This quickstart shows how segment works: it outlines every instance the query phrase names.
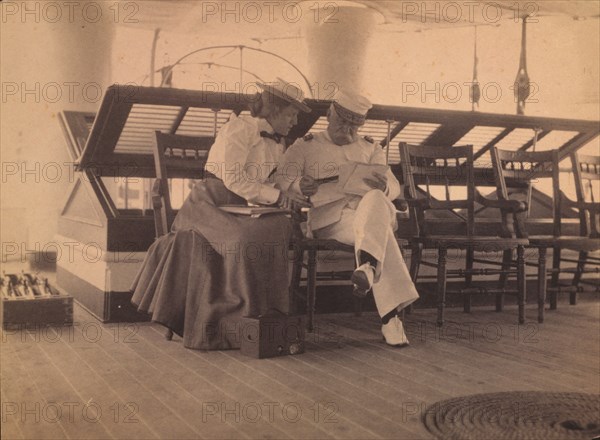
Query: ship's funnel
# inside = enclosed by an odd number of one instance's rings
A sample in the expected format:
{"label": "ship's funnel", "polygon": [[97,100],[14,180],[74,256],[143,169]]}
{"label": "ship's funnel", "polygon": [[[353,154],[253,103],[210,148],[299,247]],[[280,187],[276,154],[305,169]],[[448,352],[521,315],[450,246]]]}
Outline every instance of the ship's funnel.
{"label": "ship's funnel", "polygon": [[303,15],[303,33],[307,45],[308,65],[308,72],[313,89],[314,97],[320,99],[331,99],[337,90],[351,88],[359,92],[363,91],[367,48],[377,22],[382,17],[379,13],[363,4],[351,2],[306,2]]}

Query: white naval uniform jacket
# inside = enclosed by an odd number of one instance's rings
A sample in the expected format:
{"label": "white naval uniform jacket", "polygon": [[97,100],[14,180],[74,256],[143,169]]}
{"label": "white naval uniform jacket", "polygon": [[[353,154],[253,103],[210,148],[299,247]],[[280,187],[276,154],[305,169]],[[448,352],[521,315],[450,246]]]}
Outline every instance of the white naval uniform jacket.
{"label": "white naval uniform jacket", "polygon": [[[299,181],[304,174],[310,176],[318,180],[339,175],[340,165],[356,162],[372,164],[385,164],[385,154],[381,146],[360,137],[353,143],[341,146],[334,144],[330,138],[327,130],[313,135],[309,135],[297,140],[285,153],[282,161],[278,170],[277,182],[282,189],[286,190],[290,189],[300,194]],[[311,210],[311,229],[316,230],[340,221],[344,208],[356,209],[361,197],[342,193],[337,190],[337,182],[330,182],[320,185],[318,192],[310,199],[314,206]],[[401,195],[400,184],[392,172],[388,169],[386,195],[390,201]]]}

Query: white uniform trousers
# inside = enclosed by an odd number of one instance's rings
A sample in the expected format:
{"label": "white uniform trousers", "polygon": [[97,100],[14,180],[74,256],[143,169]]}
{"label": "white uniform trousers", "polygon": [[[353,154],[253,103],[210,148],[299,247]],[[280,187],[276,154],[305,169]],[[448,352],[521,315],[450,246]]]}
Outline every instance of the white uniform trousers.
{"label": "white uniform trousers", "polygon": [[340,221],[314,232],[318,238],[332,238],[344,243],[354,245],[358,264],[358,255],[361,250],[367,252],[379,261],[373,289],[373,293],[379,314],[383,316],[395,309],[400,310],[416,300],[419,296],[410,276],[394,234],[397,227],[396,212],[395,207],[380,190],[372,190],[365,194],[355,209],[348,207],[343,209]]}

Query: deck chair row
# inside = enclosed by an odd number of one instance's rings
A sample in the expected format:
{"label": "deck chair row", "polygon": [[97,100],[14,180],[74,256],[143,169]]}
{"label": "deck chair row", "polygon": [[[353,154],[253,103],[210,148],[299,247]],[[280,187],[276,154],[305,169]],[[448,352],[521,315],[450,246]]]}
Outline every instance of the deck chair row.
{"label": "deck chair row", "polygon": [[[502,310],[505,293],[517,295],[519,324],[525,322],[526,280],[526,266],[537,266],[538,321],[543,323],[546,293],[550,293],[550,307],[556,308],[558,292],[568,291],[571,295],[571,304],[575,303],[577,293],[585,282],[584,273],[594,272],[596,285],[599,259],[593,254],[600,249],[598,218],[600,204],[594,201],[593,191],[600,181],[600,157],[570,155],[572,173],[575,179],[576,200],[569,199],[561,190],[559,152],[505,151],[492,146],[491,151],[493,173],[487,174],[496,190],[493,198],[482,196],[477,189],[472,146],[457,146],[445,147],[400,143],[402,178],[405,186],[406,198],[410,206],[415,236],[409,240],[411,249],[411,275],[416,283],[420,278],[420,269],[424,266],[436,267],[437,324],[443,325],[447,293],[463,294],[465,311],[470,312],[472,294],[489,293],[496,295],[496,311]],[[550,178],[551,229],[540,235],[528,233],[528,221],[532,212],[531,199],[533,184],[544,178]],[[573,210],[580,220],[579,235],[562,235],[562,214],[567,209]],[[476,228],[476,215],[487,208],[495,209],[501,218],[492,228]],[[424,250],[436,250],[437,262],[425,261],[422,257]],[[524,261],[525,249],[533,249],[537,254],[536,262]],[[448,251],[458,251],[460,258],[449,267],[447,259]],[[454,227],[452,233],[443,233],[444,228],[439,225],[450,221],[463,227]],[[448,279],[463,279],[458,288],[450,289]],[[563,256],[565,251],[576,251],[579,257],[575,260]],[[547,249],[554,251],[552,265],[546,264]],[[573,275],[566,285],[560,277],[561,272]],[[480,257],[491,254],[502,254],[501,260]],[[465,185],[461,195],[452,189],[458,185]],[[476,278],[485,276],[487,283],[477,283]],[[575,263],[575,267],[565,268],[564,263]],[[496,277],[490,288],[489,277]],[[516,284],[509,283],[509,278],[516,278]]]}

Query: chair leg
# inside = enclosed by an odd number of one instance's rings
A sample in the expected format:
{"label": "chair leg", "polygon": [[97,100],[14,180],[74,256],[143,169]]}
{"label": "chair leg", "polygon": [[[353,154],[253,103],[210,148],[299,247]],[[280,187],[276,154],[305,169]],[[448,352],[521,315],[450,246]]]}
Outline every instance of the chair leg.
{"label": "chair leg", "polygon": [[[502,267],[502,272],[499,279],[499,284],[501,289],[505,289],[507,284],[508,276],[508,271],[511,269],[513,257],[513,249],[508,249],[503,251]],[[503,309],[504,301],[504,296],[501,292],[496,295],[496,311],[500,313]]]}
{"label": "chair leg", "polygon": [[446,290],[446,261],[447,249],[443,247],[438,249],[438,259],[437,282],[438,310],[437,325],[441,327],[443,324],[443,316],[445,304]]}
{"label": "chair leg", "polygon": [[525,324],[525,314],[526,292],[526,279],[525,270],[524,247],[519,245],[517,248],[517,274],[518,302],[519,324]]}
{"label": "chair leg", "polygon": [[556,247],[553,250],[553,258],[551,280],[550,285],[554,288],[551,289],[550,304],[550,310],[557,310],[558,289],[559,283],[561,255],[561,249]]}
{"label": "chair leg", "polygon": [[312,333],[313,329],[316,297],[316,267],[317,263],[316,258],[317,250],[308,250],[307,277],[307,331]]}
{"label": "chair leg", "polygon": [[304,250],[300,249],[298,255],[294,255],[292,274],[289,291],[289,301],[290,313],[294,314],[297,313],[297,294],[299,290],[303,262],[304,260]]}
{"label": "chair leg", "polygon": [[170,328],[168,328],[165,334],[165,338],[167,341],[171,341],[173,337],[174,333],[173,332]]}
{"label": "chair leg", "polygon": [[412,280],[416,284],[418,276],[418,273],[422,256],[422,245],[417,243],[412,245],[411,250],[410,275]]}
{"label": "chair leg", "polygon": [[[474,262],[474,249],[469,247],[466,251],[466,263],[465,286],[467,289],[471,287],[473,277],[472,273]],[[471,293],[465,293],[463,300],[463,309],[466,314],[471,312]]]}
{"label": "chair leg", "polygon": [[547,249],[544,247],[539,247],[538,250],[538,322],[543,324],[544,318],[544,309],[545,305],[547,284],[546,275],[546,255]]}
{"label": "chair leg", "polygon": [[499,280],[499,284],[501,288],[505,288],[508,278],[508,272],[511,266],[513,255],[513,249],[507,249],[503,251],[502,268],[503,273],[501,273]]}
{"label": "chair leg", "polygon": [[[422,252],[423,248],[421,244],[415,243],[411,247],[411,256],[409,273],[412,281],[416,286],[418,275],[419,270],[422,257]],[[412,303],[402,310],[403,315],[402,316],[404,319],[405,314],[410,314],[412,311]]]}
{"label": "chair leg", "polygon": [[[588,255],[588,252],[584,251],[580,251],[577,266],[576,271],[573,278],[572,284],[574,287],[578,287],[585,269],[585,267]],[[577,299],[577,293],[578,292],[574,291],[570,293],[570,305],[576,305]]]}
{"label": "chair leg", "polygon": [[503,311],[504,303],[504,295],[501,293],[497,293],[496,296],[496,301],[495,308],[496,312],[501,312]]}

